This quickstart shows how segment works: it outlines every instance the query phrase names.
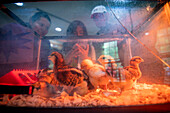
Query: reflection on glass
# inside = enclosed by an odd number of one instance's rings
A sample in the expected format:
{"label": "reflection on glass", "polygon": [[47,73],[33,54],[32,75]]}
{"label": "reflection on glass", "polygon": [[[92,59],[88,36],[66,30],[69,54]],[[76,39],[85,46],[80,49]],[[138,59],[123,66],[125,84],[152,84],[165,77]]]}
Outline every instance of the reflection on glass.
{"label": "reflection on glass", "polygon": [[[8,106],[49,107],[85,107],[108,106],[146,105],[151,104],[160,104],[169,103],[170,97],[170,89],[168,85],[170,84],[170,71],[169,67],[170,61],[170,13],[170,9],[169,2],[149,1],[127,1],[110,0],[106,1],[57,1],[35,2],[24,2],[24,6],[20,7],[12,3],[2,4],[0,12],[0,81],[1,97],[0,104]],[[20,94],[10,96],[6,93],[16,94],[19,89],[17,91],[11,90],[11,86],[17,86],[16,88],[23,86],[27,92]],[[22,95],[26,93],[28,95]],[[37,69],[37,64],[39,68]]]}

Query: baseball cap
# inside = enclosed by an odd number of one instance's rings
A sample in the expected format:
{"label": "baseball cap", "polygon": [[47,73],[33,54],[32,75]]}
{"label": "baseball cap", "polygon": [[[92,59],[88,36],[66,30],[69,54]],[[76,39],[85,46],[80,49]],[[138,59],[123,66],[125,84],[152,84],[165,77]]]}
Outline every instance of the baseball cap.
{"label": "baseball cap", "polygon": [[105,6],[101,5],[98,6],[97,6],[92,10],[91,14],[91,18],[92,18],[94,14],[99,13],[106,13],[107,11]]}

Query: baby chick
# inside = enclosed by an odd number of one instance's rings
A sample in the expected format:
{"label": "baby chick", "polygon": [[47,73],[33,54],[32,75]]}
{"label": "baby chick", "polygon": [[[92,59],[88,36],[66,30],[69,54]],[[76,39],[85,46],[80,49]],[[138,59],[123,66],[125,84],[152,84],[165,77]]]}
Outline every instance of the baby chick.
{"label": "baby chick", "polygon": [[48,68],[46,69],[44,69],[40,70],[37,77],[38,77],[38,81],[34,84],[33,83],[34,88],[35,86],[33,94],[36,95],[34,94],[39,95],[45,97],[52,97],[56,96],[56,89],[55,85],[50,84],[55,80],[53,80],[54,76],[53,78],[53,70],[49,70]]}
{"label": "baby chick", "polygon": [[104,85],[106,90],[107,88],[107,84],[109,83],[110,79],[114,79],[113,78],[109,76],[109,75],[106,71],[103,66],[98,64],[94,64],[90,59],[86,59],[82,61],[81,65],[81,69],[83,69],[88,76],[89,78],[90,83],[94,86],[95,90],[96,89],[100,86]]}
{"label": "baby chick", "polygon": [[53,70],[51,70],[47,68],[45,69],[40,70],[37,77],[38,77],[38,82],[44,82],[51,83],[51,82],[53,79]]}
{"label": "baby chick", "polygon": [[134,56],[130,61],[130,66],[127,66],[123,68],[127,71],[123,71],[125,72],[121,74],[125,74],[125,78],[127,82],[128,81],[130,80],[134,82],[135,84],[138,78],[139,79],[140,78],[142,74],[140,70],[139,65],[141,62],[145,62],[144,61],[141,57],[137,56]]}
{"label": "baby chick", "polygon": [[130,61],[130,65],[123,68],[120,73],[121,73],[121,75],[125,77],[125,81],[123,82],[113,82],[113,85],[118,86],[122,91],[126,89],[131,89],[129,88],[135,87],[137,79],[138,79],[140,78],[142,74],[139,67],[139,64],[144,61],[141,57],[137,56],[134,56]]}
{"label": "baby chick", "polygon": [[[53,63],[54,76],[61,85],[71,86],[76,87],[77,85],[82,83],[84,78],[83,72],[80,69],[71,67],[71,66],[65,64],[63,55],[57,52],[53,52],[49,57],[49,58]],[[88,89],[84,87],[86,87],[88,86],[82,86],[85,88],[83,89],[86,90]],[[83,91],[85,92],[87,91]]]}

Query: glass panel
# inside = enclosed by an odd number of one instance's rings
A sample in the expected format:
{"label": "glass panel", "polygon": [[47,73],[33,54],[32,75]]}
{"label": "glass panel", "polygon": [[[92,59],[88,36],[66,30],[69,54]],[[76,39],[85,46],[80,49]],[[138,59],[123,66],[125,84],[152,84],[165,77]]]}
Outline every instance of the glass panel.
{"label": "glass panel", "polygon": [[[81,1],[77,1],[63,1],[23,2],[23,4],[9,3],[2,4],[0,10],[0,86],[4,90],[0,90],[0,94],[12,93],[18,96],[13,96],[1,95],[2,104],[15,106],[48,107],[83,107],[106,106],[146,105],[151,104],[170,103],[170,68],[170,9],[170,2],[154,0],[150,1],[126,0],[115,0]],[[26,86],[22,95],[18,95],[21,90],[12,90],[11,86],[18,86],[14,88],[20,88],[20,86]]]}

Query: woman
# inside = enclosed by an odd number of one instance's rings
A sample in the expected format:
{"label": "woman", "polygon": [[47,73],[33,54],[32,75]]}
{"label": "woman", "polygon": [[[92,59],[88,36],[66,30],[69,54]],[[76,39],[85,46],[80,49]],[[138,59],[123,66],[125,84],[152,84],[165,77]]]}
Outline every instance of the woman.
{"label": "woman", "polygon": [[[93,60],[96,60],[95,51],[93,46],[91,42],[90,44],[86,41],[78,41],[80,42],[70,43],[66,43],[64,44],[64,48],[66,63],[74,67],[76,67],[80,68],[80,64],[83,59],[90,58]],[[67,36],[79,36],[79,37],[83,36],[87,36],[88,34],[87,35],[87,30],[85,26],[81,21],[77,20],[73,21],[68,27],[67,32]]]}

